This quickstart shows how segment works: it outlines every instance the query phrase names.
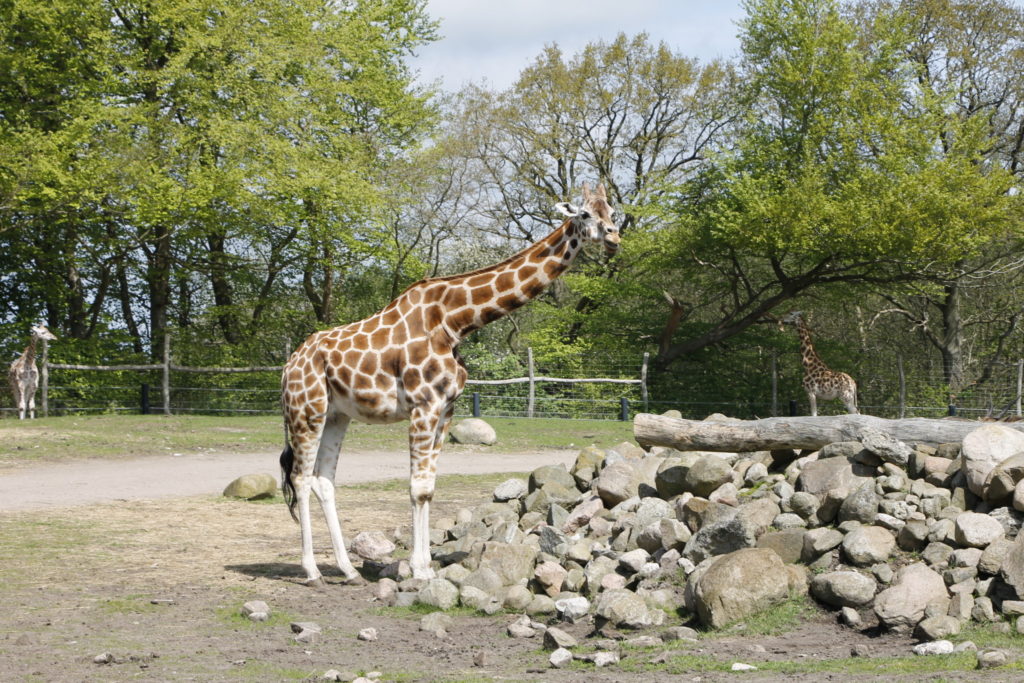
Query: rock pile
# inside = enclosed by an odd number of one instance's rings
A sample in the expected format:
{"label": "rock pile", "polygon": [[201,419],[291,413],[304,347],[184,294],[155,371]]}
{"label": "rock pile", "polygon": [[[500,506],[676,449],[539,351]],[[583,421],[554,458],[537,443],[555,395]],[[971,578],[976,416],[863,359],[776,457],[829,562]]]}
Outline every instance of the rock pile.
{"label": "rock pile", "polygon": [[[390,604],[426,603],[446,610],[458,604],[491,613],[503,608],[537,618],[594,619],[598,628],[634,629],[664,625],[668,614],[691,616],[708,628],[718,628],[784,601],[794,594],[809,594],[853,628],[881,627],[936,642],[958,633],[965,621],[998,622],[1004,630],[1024,631],[1024,535],[1018,536],[1024,512],[1024,435],[1003,425],[982,425],[959,443],[932,446],[901,443],[881,433],[870,433],[860,441],[834,443],[808,455],[785,451],[738,453],[684,452],[655,447],[647,451],[626,442],[610,449],[584,448],[569,471],[560,466],[540,467],[525,480],[512,479],[497,486],[491,502],[436,521],[430,537],[438,576],[428,581],[412,579],[405,561],[378,560],[377,598]],[[512,637],[540,636],[562,665],[575,642],[562,631],[527,618],[508,627]],[[662,639],[675,639],[677,627],[661,634]]]}

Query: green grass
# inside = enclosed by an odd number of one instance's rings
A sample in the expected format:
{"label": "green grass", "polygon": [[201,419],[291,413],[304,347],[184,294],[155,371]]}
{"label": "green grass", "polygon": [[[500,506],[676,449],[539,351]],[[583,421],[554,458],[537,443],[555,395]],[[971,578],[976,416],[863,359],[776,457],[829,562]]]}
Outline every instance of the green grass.
{"label": "green grass", "polygon": [[[28,461],[54,461],[73,458],[101,458],[203,452],[253,452],[279,449],[283,441],[282,419],[277,416],[244,416],[232,417],[193,415],[155,416],[129,415],[43,417],[33,421],[0,420],[0,465]],[[633,439],[631,423],[614,421],[508,418],[489,418],[498,434],[499,442],[491,448],[505,452],[524,452],[545,448],[580,448],[594,443],[604,447]],[[353,422],[346,439],[346,447],[364,450],[404,450],[408,449],[407,422],[388,425],[368,425]]]}
{"label": "green grass", "polygon": [[777,635],[788,632],[812,616],[818,609],[808,596],[793,596],[785,602],[733,624],[718,630],[705,633],[705,638],[729,637],[741,634],[754,636]]}
{"label": "green grass", "polygon": [[252,630],[274,627],[287,627],[290,623],[301,620],[291,614],[276,610],[271,611],[266,621],[254,621],[241,614],[242,603],[231,607],[220,607],[216,609],[215,614],[218,621],[232,628]]}
{"label": "green grass", "polygon": [[154,612],[165,608],[158,604],[153,604],[150,598],[146,596],[136,594],[122,597],[107,598],[100,603],[100,609],[106,612],[114,614],[141,614]]}

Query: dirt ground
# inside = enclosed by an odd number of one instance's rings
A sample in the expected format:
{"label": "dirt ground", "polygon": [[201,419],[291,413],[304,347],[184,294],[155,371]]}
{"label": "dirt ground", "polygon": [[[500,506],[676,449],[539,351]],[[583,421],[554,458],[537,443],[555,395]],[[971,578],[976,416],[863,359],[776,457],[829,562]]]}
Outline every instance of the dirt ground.
{"label": "dirt ground", "polygon": [[[10,487],[0,497],[0,681],[235,681],[315,680],[327,670],[382,673],[382,680],[414,681],[558,681],[685,680],[690,681],[877,680],[869,675],[732,673],[712,671],[631,673],[629,664],[664,658],[664,648],[626,651],[622,666],[550,670],[539,639],[513,640],[504,631],[515,615],[480,616],[458,612],[446,637],[418,631],[420,614],[382,607],[372,599],[371,586],[342,586],[330,563],[326,532],[319,520],[313,531],[318,558],[328,580],[321,590],[304,586],[298,562],[298,531],[281,502],[266,504],[229,501],[215,495],[225,482],[210,475],[202,495],[180,493],[151,500],[118,500],[121,491],[95,500],[103,485],[91,483],[88,500],[76,499],[75,473],[63,484],[58,466],[47,471],[49,492],[64,491],[64,506],[49,504],[17,510]],[[867,645],[877,657],[908,656],[910,641],[890,636],[873,637],[836,626],[834,615],[820,612],[791,632],[778,636],[721,635],[689,645],[672,645],[670,654],[690,653],[723,662],[846,658],[854,645]],[[381,484],[360,484],[339,489],[338,503],[344,531],[350,537],[362,530],[389,530],[409,522],[409,504],[404,484],[400,480]],[[490,481],[453,479],[440,481],[433,517],[449,516],[484,500],[502,475]],[[527,471],[538,465],[528,458],[491,453],[490,472]],[[324,631],[318,643],[296,644],[289,627],[291,621],[316,621]],[[237,616],[243,602],[264,599],[275,613],[268,622],[252,623]],[[1006,674],[944,673],[940,680],[1008,680]],[[158,492],[170,480],[155,458],[146,478]],[[586,644],[592,642],[593,623],[562,626]],[[356,634],[365,627],[377,627],[381,638],[373,643],[357,640]],[[939,680],[935,675],[890,677],[899,680]],[[93,658],[109,652],[110,663],[96,663]],[[448,473],[460,470],[453,458],[449,456]]]}

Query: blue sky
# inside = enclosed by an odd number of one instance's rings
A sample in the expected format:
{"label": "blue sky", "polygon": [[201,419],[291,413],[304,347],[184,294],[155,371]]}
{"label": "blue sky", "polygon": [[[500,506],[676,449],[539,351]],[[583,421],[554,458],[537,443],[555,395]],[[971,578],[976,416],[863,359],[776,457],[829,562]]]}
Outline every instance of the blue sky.
{"label": "blue sky", "polygon": [[504,89],[511,85],[521,70],[532,62],[546,44],[557,43],[566,54],[574,54],[589,42],[613,39],[620,31],[632,35],[645,30],[655,42],[663,41],[682,54],[706,60],[738,54],[737,22],[744,14],[739,0],[507,0],[428,0],[428,13],[440,22],[441,40],[420,49],[412,64],[424,82],[440,81],[446,90],[456,90],[466,83],[486,81],[493,88]]}

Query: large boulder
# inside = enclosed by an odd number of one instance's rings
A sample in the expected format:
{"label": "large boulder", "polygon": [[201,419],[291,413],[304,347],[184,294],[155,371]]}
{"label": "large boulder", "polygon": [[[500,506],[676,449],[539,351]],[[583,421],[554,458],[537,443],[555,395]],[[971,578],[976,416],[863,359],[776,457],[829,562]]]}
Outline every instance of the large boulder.
{"label": "large boulder", "polygon": [[450,429],[451,439],[457,443],[475,445],[491,445],[497,442],[497,437],[494,429],[485,421],[479,418],[467,418],[454,425]]}
{"label": "large boulder", "polygon": [[532,578],[538,550],[533,545],[519,544],[509,544],[497,542],[487,542],[482,545],[482,550],[479,560],[478,569],[490,569],[500,577],[503,585],[513,585],[523,580]]}
{"label": "large boulder", "polygon": [[685,488],[697,496],[706,497],[723,484],[732,480],[732,468],[726,460],[716,455],[705,455],[692,464],[685,476]]}
{"label": "large boulder", "polygon": [[1018,483],[1024,480],[1024,453],[1018,453],[997,464],[989,475],[985,485],[985,500],[993,506],[1011,503],[1013,495]]}
{"label": "large boulder", "polygon": [[351,545],[351,551],[365,560],[374,561],[381,561],[390,556],[395,551],[396,546],[386,535],[379,531],[362,531],[353,538]]}
{"label": "large boulder", "polygon": [[624,460],[619,460],[606,466],[594,482],[594,489],[607,508],[612,508],[621,502],[637,495],[639,486],[639,478],[631,462]]}
{"label": "large boulder", "polygon": [[874,597],[877,584],[871,577],[854,571],[836,571],[817,575],[810,584],[810,592],[819,601],[834,607],[857,607],[869,604]]}
{"label": "large boulder", "polygon": [[853,491],[865,484],[873,481],[874,468],[862,464],[855,461],[850,457],[832,457],[812,461],[805,464],[797,480],[797,489],[816,495],[820,498],[830,490],[840,490]]}
{"label": "large boulder", "polygon": [[716,560],[694,580],[691,592],[698,617],[706,627],[719,628],[784,602],[789,597],[789,574],[783,562],[775,552],[767,548],[746,548],[722,556]]}
{"label": "large boulder", "polygon": [[987,424],[968,433],[963,440],[961,449],[962,469],[966,477],[968,489],[976,495],[983,496],[987,479],[997,465],[1013,456],[1024,452],[1024,433],[1003,425]]}
{"label": "large boulder", "polygon": [[880,621],[889,628],[900,633],[911,633],[916,626],[926,615],[926,611],[931,605],[936,614],[946,614],[948,607],[949,599],[945,583],[941,575],[921,562],[902,567],[897,573],[892,586],[882,591],[875,597],[874,610]]}
{"label": "large boulder", "polygon": [[652,618],[644,600],[634,592],[626,589],[611,589],[603,592],[599,595],[594,604],[595,615],[607,620],[616,626],[626,628],[640,628],[651,625]]}
{"label": "large boulder", "polygon": [[237,478],[224,489],[223,496],[250,500],[254,499],[272,497],[276,494],[278,486],[277,479],[271,474],[247,474]]}
{"label": "large boulder", "polygon": [[867,566],[887,561],[896,546],[896,540],[892,533],[880,526],[865,526],[853,530],[844,537],[842,544],[843,551],[847,559],[856,566]]}
{"label": "large boulder", "polygon": [[994,541],[1004,537],[1004,530],[1002,524],[994,518],[986,514],[971,512],[963,512],[955,518],[954,534],[956,542],[962,546],[977,548],[984,548]]}

